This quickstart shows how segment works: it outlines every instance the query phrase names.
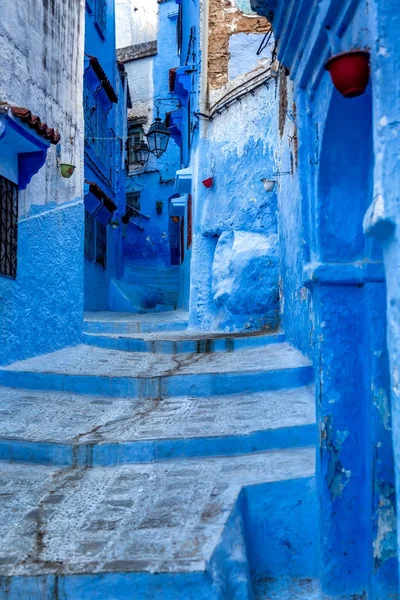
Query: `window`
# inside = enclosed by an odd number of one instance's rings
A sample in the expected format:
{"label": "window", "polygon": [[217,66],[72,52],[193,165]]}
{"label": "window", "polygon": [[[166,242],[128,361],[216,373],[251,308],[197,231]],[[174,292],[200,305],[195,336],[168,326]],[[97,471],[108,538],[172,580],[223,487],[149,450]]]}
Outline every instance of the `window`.
{"label": "window", "polygon": [[115,132],[108,127],[108,118],[94,94],[85,83],[84,86],[84,112],[85,134],[85,144],[91,148],[97,157],[102,163],[104,168],[102,172],[110,184],[112,184],[114,172],[112,157],[113,157],[113,141],[115,137]]}
{"label": "window", "polygon": [[10,277],[16,278],[17,270],[17,239],[18,217],[18,189],[17,185],[0,175],[0,240],[1,244],[0,249],[0,274]]}
{"label": "window", "polygon": [[103,41],[106,37],[107,19],[107,0],[96,0],[95,18],[95,22]]}
{"label": "window", "polygon": [[135,192],[131,192],[126,194],[126,200],[127,206],[129,206],[137,211],[141,212],[141,198],[140,200],[141,195],[140,192],[136,191]]}
{"label": "window", "polygon": [[95,228],[95,220],[93,216],[85,209],[85,232],[84,253],[85,257],[90,261],[94,261],[94,250]]}
{"label": "window", "polygon": [[106,268],[107,239],[107,233],[106,226],[96,220],[96,263],[104,269]]}
{"label": "window", "polygon": [[144,131],[142,126],[136,126],[134,127],[130,126],[128,132],[128,165],[138,165],[136,154],[134,150],[136,146],[139,146],[141,142],[144,138]]}

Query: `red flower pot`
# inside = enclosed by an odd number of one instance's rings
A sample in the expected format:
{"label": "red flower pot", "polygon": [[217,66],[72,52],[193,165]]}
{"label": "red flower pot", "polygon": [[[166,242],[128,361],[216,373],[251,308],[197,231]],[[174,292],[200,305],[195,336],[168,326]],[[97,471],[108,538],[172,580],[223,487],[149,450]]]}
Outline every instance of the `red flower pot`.
{"label": "red flower pot", "polygon": [[347,98],[355,97],[363,94],[368,84],[370,74],[369,61],[370,55],[368,51],[362,50],[353,50],[351,51],[342,53],[332,57],[325,63],[325,69],[329,71],[334,85],[339,92]]}
{"label": "red flower pot", "polygon": [[202,182],[204,186],[208,189],[212,188],[213,186],[213,177],[209,177]]}

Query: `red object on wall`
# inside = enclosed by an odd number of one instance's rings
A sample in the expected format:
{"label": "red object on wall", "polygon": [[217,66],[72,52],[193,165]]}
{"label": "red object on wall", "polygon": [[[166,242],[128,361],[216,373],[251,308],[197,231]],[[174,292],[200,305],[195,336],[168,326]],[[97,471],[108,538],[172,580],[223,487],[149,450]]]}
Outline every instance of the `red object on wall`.
{"label": "red object on wall", "polygon": [[214,182],[213,177],[209,177],[202,182],[204,186],[208,189],[212,188]]}
{"label": "red object on wall", "polygon": [[188,196],[187,211],[187,249],[191,248],[192,242],[192,196],[190,195]]}
{"label": "red object on wall", "polygon": [[325,69],[329,71],[333,82],[336,88],[345,98],[350,98],[362,95],[365,91],[369,82],[370,70],[369,64],[370,54],[367,50],[352,50],[352,51],[341,53],[330,58],[325,64]]}

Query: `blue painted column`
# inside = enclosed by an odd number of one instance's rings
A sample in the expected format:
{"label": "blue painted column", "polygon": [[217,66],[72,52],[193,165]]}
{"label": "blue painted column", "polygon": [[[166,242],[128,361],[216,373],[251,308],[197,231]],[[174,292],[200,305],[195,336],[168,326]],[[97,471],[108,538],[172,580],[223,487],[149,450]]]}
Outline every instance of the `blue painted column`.
{"label": "blue painted column", "polygon": [[394,464],[392,432],[392,413],[390,391],[390,378],[386,336],[386,286],[383,276],[383,264],[379,262],[382,273],[381,281],[370,282],[365,284],[365,294],[368,319],[370,386],[371,395],[372,459],[372,549],[373,559],[370,594],[374,600],[386,600],[389,594],[397,593],[398,586],[397,565],[396,504]]}
{"label": "blue painted column", "polygon": [[367,363],[367,335],[364,318],[365,299],[363,287],[335,281],[332,276],[331,281],[312,285],[314,308],[317,319],[317,351],[316,358],[317,380],[317,415],[320,433],[320,444],[318,458],[318,490],[320,513],[320,529],[321,557],[320,574],[323,591],[332,596],[347,593],[360,593],[367,588],[371,559],[371,530],[372,510],[371,477],[372,469],[371,454],[368,450],[371,430],[368,396],[368,378],[365,367]]}
{"label": "blue painted column", "polygon": [[372,98],[370,88],[362,97],[347,101],[333,91],[323,127],[323,135],[318,162],[316,203],[311,217],[315,230],[315,243],[312,261],[305,270],[307,284],[312,290],[316,329],[317,413],[320,432],[320,444],[318,460],[318,487],[320,522],[321,560],[320,571],[323,591],[333,598],[345,594],[364,594],[375,600],[383,600],[396,585],[393,569],[394,503],[385,313],[385,285],[380,250],[364,237],[362,225],[365,213],[371,201],[373,187]]}

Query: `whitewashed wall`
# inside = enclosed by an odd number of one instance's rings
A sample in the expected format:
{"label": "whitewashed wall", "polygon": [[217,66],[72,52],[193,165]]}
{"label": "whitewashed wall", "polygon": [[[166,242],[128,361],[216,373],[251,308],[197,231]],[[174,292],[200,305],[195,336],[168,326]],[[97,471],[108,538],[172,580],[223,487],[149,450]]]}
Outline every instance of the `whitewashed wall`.
{"label": "whitewashed wall", "polygon": [[56,162],[56,148],[52,145],[48,152],[46,164],[32,180],[26,191],[20,193],[20,216],[29,213],[31,205],[42,205],[50,202],[63,203],[82,196],[83,166],[83,117],[82,94],[84,35],[84,0],[65,2],[61,0],[45,0],[34,2],[2,2],[0,30],[0,101],[28,108],[50,126],[58,129],[61,134],[61,159],[77,166],[76,172],[70,180],[61,179]]}
{"label": "whitewashed wall", "polygon": [[155,40],[157,39],[157,21],[158,9],[157,0],[116,0],[117,43],[117,48],[122,48],[128,46]]}

